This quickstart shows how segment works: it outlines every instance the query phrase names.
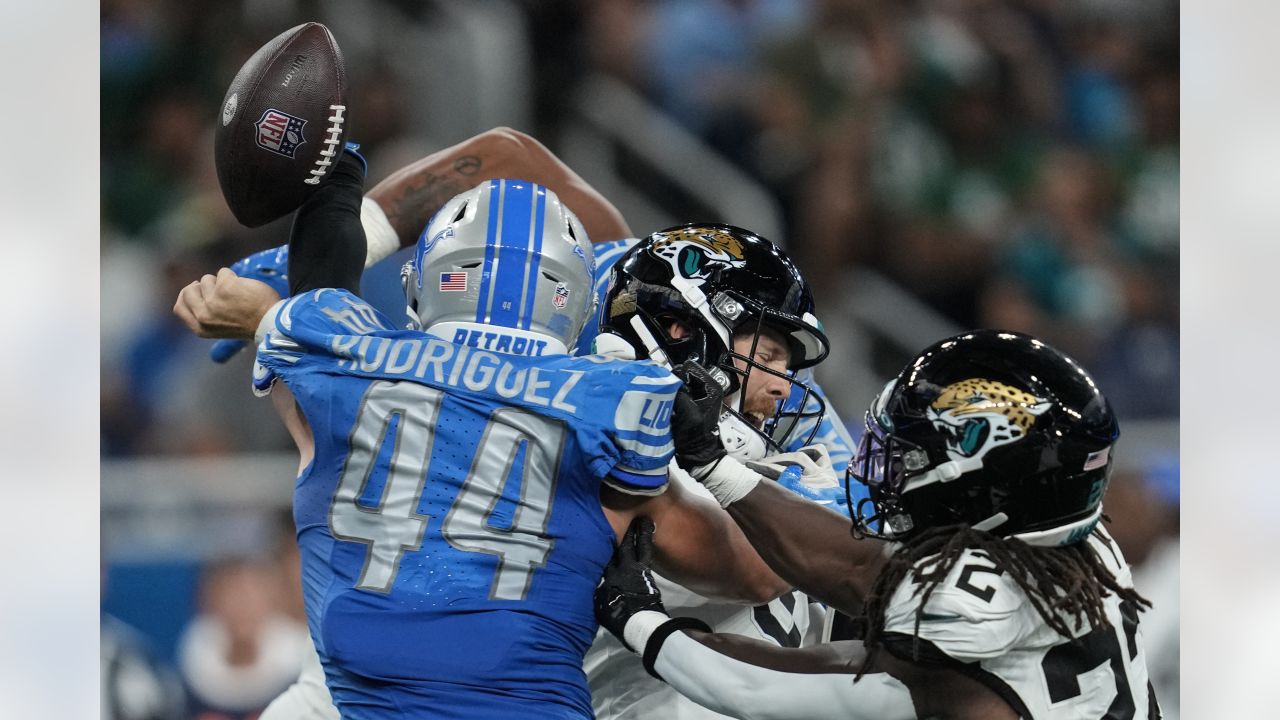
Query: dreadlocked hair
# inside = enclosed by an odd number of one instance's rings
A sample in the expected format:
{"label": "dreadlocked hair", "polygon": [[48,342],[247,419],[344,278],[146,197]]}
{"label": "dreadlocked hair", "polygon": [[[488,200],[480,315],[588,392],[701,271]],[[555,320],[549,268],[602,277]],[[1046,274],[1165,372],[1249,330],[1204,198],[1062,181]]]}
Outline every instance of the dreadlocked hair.
{"label": "dreadlocked hair", "polygon": [[1112,626],[1106,616],[1103,599],[1113,593],[1143,610],[1152,604],[1132,588],[1120,586],[1090,543],[1083,541],[1060,547],[1031,546],[1017,539],[1006,539],[962,524],[927,529],[900,547],[885,564],[864,604],[866,660],[858,676],[867,673],[882,644],[886,610],[896,588],[907,578],[917,584],[912,595],[919,598],[916,614],[912,654],[917,660],[920,623],[927,603],[934,591],[946,578],[966,550],[974,550],[990,559],[999,573],[1006,573],[1014,579],[1047,625],[1064,637],[1072,638],[1087,620],[1092,628]]}

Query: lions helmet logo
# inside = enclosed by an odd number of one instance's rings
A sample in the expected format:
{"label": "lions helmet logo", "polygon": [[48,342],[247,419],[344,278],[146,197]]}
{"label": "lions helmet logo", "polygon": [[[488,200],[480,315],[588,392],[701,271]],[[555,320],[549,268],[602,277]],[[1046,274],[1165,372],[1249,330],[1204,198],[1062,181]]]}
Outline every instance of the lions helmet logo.
{"label": "lions helmet logo", "polygon": [[653,246],[654,252],[671,266],[676,276],[691,280],[703,281],[709,278],[714,270],[730,267],[741,268],[746,264],[741,243],[737,238],[719,228],[693,227],[659,234]]}
{"label": "lions helmet logo", "polygon": [[972,378],[947,385],[927,410],[929,418],[935,428],[946,435],[947,454],[953,461],[968,458],[981,458],[994,448],[1021,440],[1039,416],[1052,407],[1050,402],[1006,384],[986,379]]}

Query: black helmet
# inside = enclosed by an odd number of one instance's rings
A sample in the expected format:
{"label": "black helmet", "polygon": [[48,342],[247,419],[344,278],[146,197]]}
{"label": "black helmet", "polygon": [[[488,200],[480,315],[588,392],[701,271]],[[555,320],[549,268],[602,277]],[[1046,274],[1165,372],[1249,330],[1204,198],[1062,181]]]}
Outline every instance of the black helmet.
{"label": "black helmet", "polygon": [[[1114,413],[1086,370],[1064,354],[1034,338],[1019,333],[981,330],[945,339],[922,352],[881,392],[865,416],[865,433],[848,473],[869,487],[870,497],[859,508],[855,522],[863,533],[906,540],[915,530],[961,523],[1036,545],[1066,545],[1086,537],[1098,521],[1119,428]],[[862,513],[867,502],[875,508],[871,515]]]}
{"label": "black helmet", "polygon": [[[829,344],[813,312],[814,305],[809,286],[791,260],[774,243],[750,231],[728,224],[688,224],[657,231],[635,245],[614,265],[602,307],[601,330],[624,337],[641,356],[677,365],[690,359],[709,370],[730,395],[741,388],[752,371],[779,374],[732,350],[734,336],[752,334],[753,348],[765,327],[785,337],[790,348],[789,372],[814,366],[827,356]],[[782,436],[795,427],[800,415],[784,429],[778,427],[782,407],[765,428],[777,443],[786,442]],[[809,389],[790,375],[784,376],[806,396],[786,405],[810,409],[805,415],[814,413]],[[673,320],[688,328],[691,333],[676,340],[667,332]]]}

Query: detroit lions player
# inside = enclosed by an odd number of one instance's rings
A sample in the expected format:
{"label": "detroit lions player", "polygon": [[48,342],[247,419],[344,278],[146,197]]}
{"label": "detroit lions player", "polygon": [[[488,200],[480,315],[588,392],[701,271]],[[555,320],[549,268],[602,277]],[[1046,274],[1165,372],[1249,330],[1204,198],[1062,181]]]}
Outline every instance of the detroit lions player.
{"label": "detroit lions player", "polygon": [[[802,420],[781,447],[790,452],[755,466],[799,494],[847,513],[844,492],[839,483],[853,449],[840,419],[829,409],[824,415],[820,390],[800,382],[788,402],[797,406],[807,403],[806,412],[791,415]],[[615,209],[535,141],[511,130],[497,129],[410,166],[439,174],[460,167],[524,169],[570,187],[577,207],[586,210],[603,237],[616,236],[620,221]],[[640,664],[605,632],[600,634],[588,657],[587,668],[597,715],[603,718],[714,716],[645,674]],[[788,593],[762,606],[717,602],[672,584],[663,584],[669,598],[682,598],[673,605],[711,620],[719,630],[747,634],[791,646],[821,630],[821,623],[811,621],[811,608],[802,593]],[[774,300],[759,289],[765,279],[801,288],[803,282],[771,243],[733,226],[704,226],[702,234],[715,232],[727,239],[721,245],[745,245],[751,274],[730,272],[725,278],[757,304]],[[687,226],[657,233],[643,241],[632,238],[608,241],[594,245],[597,263],[595,291],[603,303],[613,265],[633,247],[642,246],[632,263],[637,268],[667,261],[649,251],[657,238],[664,238],[668,256],[700,236]],[[299,682],[269,708],[263,719],[334,718],[317,660],[312,660]],[[385,235],[378,210],[385,205],[393,217],[410,214],[400,199],[414,195],[398,186],[430,186],[405,170],[393,175],[367,195],[362,220],[369,235]],[[763,415],[776,413],[778,395],[791,388],[791,380],[776,371],[787,366],[784,360],[771,371],[756,373],[757,382],[745,382],[749,368],[743,363],[742,394],[755,414],[754,426],[763,425]],[[269,283],[280,295],[287,295],[288,246],[258,253],[231,266],[235,274]],[[719,431],[738,459],[761,461],[768,439],[740,415],[726,410]],[[579,337],[575,355],[591,354],[600,315],[593,313]],[[715,340],[725,333],[702,318],[693,322],[693,330]],[[745,358],[754,356],[755,334],[739,338],[737,353]],[[366,266],[376,261],[392,249],[390,243],[371,243]],[[665,312],[653,303],[653,294],[639,293],[640,306],[651,317]],[[230,356],[228,341],[221,341],[212,353],[219,362]],[[689,352],[669,347],[671,357],[687,360]],[[822,444],[798,452],[811,437]],[[866,490],[854,487],[854,497],[863,497]],[[659,280],[670,286],[673,273]],[[693,493],[706,493],[690,481]],[[799,373],[802,380],[812,372],[806,368]],[[675,476],[681,482],[688,478],[678,471]],[[716,356],[727,361],[730,350]]]}
{"label": "detroit lions player", "polygon": [[[772,372],[762,368],[755,382],[746,382],[754,364],[731,365],[747,399],[736,405],[752,408],[757,419],[749,424],[743,415],[726,406],[719,432],[734,456],[771,475],[794,492],[841,511],[848,507],[838,481],[852,456],[852,445],[835,411],[813,412],[822,408],[820,391],[815,385],[805,386],[803,374],[788,400],[803,403],[807,391],[813,392],[801,426],[791,428],[790,439],[782,439],[782,449],[791,451],[762,461],[768,439],[762,432],[765,413],[780,415],[777,396],[790,390],[791,379],[775,373],[789,365],[783,357]],[[587,654],[585,664],[596,716],[602,720],[657,718],[716,718],[724,717],[700,706],[645,673],[642,664],[607,632],[601,631]],[[810,603],[804,594],[792,591],[763,605],[754,606],[711,600],[661,577],[657,579],[671,612],[702,618],[718,631],[746,635],[788,647],[813,644],[822,633],[831,610]],[[625,256],[632,258],[620,284],[637,296],[636,309],[651,319],[671,312],[654,301],[657,293],[647,292],[633,278],[638,272],[669,288],[674,272],[663,275],[654,265],[668,266],[666,260],[650,251],[657,240],[675,235],[695,235],[685,226],[657,233],[643,240],[626,239],[596,244],[596,293],[603,305],[609,295],[611,268]],[[729,273],[715,278],[717,288],[735,287],[751,299],[752,307],[773,302],[763,291],[765,279],[776,286],[792,283],[796,299],[804,296],[802,280],[767,241],[739,228],[721,226],[714,232],[735,233],[746,246],[751,275]],[[294,688],[275,702],[263,718],[335,718],[316,660]],[[237,275],[260,279],[285,294],[288,283],[285,271],[288,247],[261,252],[232,266]],[[670,327],[660,333],[666,356],[680,360],[690,359],[690,344],[666,341],[667,332],[704,334],[703,342],[732,335],[721,320],[704,318],[687,306],[678,313],[689,321],[683,330]],[[745,332],[733,339],[738,356],[755,357],[752,346],[758,342],[775,345],[775,340]],[[578,341],[576,354],[591,354],[600,313],[593,314]],[[697,495],[707,492],[676,468],[671,477]],[[610,316],[610,327],[628,322],[630,313]],[[734,351],[724,347],[714,357],[728,362]],[[804,448],[805,440],[816,436],[821,444]],[[866,496],[862,486],[853,486],[855,498]],[[790,355],[790,347],[773,347],[773,351]]]}
{"label": "detroit lions player", "polygon": [[[597,594],[597,612],[602,624],[644,655],[646,667],[706,706],[741,717],[772,718],[1015,720],[1155,720],[1161,713],[1148,680],[1138,618],[1147,601],[1135,592],[1125,558],[1099,522],[1119,428],[1115,416],[1090,375],[1074,361],[1034,338],[1010,332],[975,331],[939,342],[921,353],[883,390],[866,414],[866,432],[849,472],[870,486],[872,515],[859,514],[852,534],[845,520],[771,487],[706,440],[682,442],[676,454],[728,509],[769,562],[796,585],[862,618],[865,638],[794,651],[692,628],[694,619],[669,620],[646,570],[654,526],[643,518],[632,525]],[[678,397],[677,424],[715,412],[715,379],[690,376],[696,394]],[[708,398],[695,403],[697,390],[706,390]]]}
{"label": "detroit lions player", "polygon": [[[591,247],[582,226],[550,190],[522,180],[491,180],[449,201],[428,226],[404,278],[411,318],[426,331],[401,330],[354,295],[366,249],[359,219],[362,166],[347,152],[330,180],[297,211],[290,246],[291,297],[272,306],[262,317],[254,386],[266,393],[281,379],[291,398],[277,403],[302,453],[303,472],[296,486],[294,508],[302,554],[308,618],[333,697],[344,717],[591,717],[580,660],[595,630],[588,597],[625,523],[638,512],[655,513],[682,541],[661,549],[667,570],[692,586],[740,597],[774,596],[784,588],[720,513],[666,485],[674,378],[656,365],[566,355],[593,307]],[[224,270],[184,289],[174,310],[203,335],[220,324],[219,309],[263,286]]]}

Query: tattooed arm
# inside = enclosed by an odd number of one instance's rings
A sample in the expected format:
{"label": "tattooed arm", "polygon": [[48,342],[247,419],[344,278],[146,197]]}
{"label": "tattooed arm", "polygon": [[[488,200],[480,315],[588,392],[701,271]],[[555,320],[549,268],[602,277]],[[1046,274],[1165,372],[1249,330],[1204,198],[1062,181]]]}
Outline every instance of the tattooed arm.
{"label": "tattooed arm", "polygon": [[[452,197],[487,180],[497,178],[522,178],[550,187],[576,213],[593,241],[600,242],[630,237],[632,232],[616,208],[539,142],[519,131],[498,127],[402,167],[367,192],[360,204],[347,203],[344,214],[358,218],[364,230],[366,267],[415,242],[432,215]],[[258,320],[271,302],[261,307],[241,307],[219,297],[212,305],[181,297],[174,309],[197,335],[238,341],[216,346],[211,353],[216,362],[226,362],[253,336]],[[271,288],[235,285],[236,289],[261,301],[265,295],[289,295],[294,271],[288,248],[272,248],[239,261],[232,275],[266,282]],[[357,288],[359,264],[352,260],[341,265],[352,269],[345,280],[333,281],[327,261],[318,264],[327,283]],[[308,243],[312,250],[333,254],[347,247],[321,237]],[[192,283],[186,295],[200,292],[200,283]],[[205,275],[206,285],[224,277]],[[328,219],[309,223],[326,227]],[[303,284],[315,284],[303,277]]]}
{"label": "tattooed arm", "polygon": [[412,245],[433,214],[452,197],[487,180],[498,178],[521,178],[544,185],[552,189],[579,218],[592,241],[599,242],[631,237],[631,232],[617,208],[534,138],[509,128],[500,127],[485,132],[405,166],[379,183],[366,194],[383,209],[403,248]]}

